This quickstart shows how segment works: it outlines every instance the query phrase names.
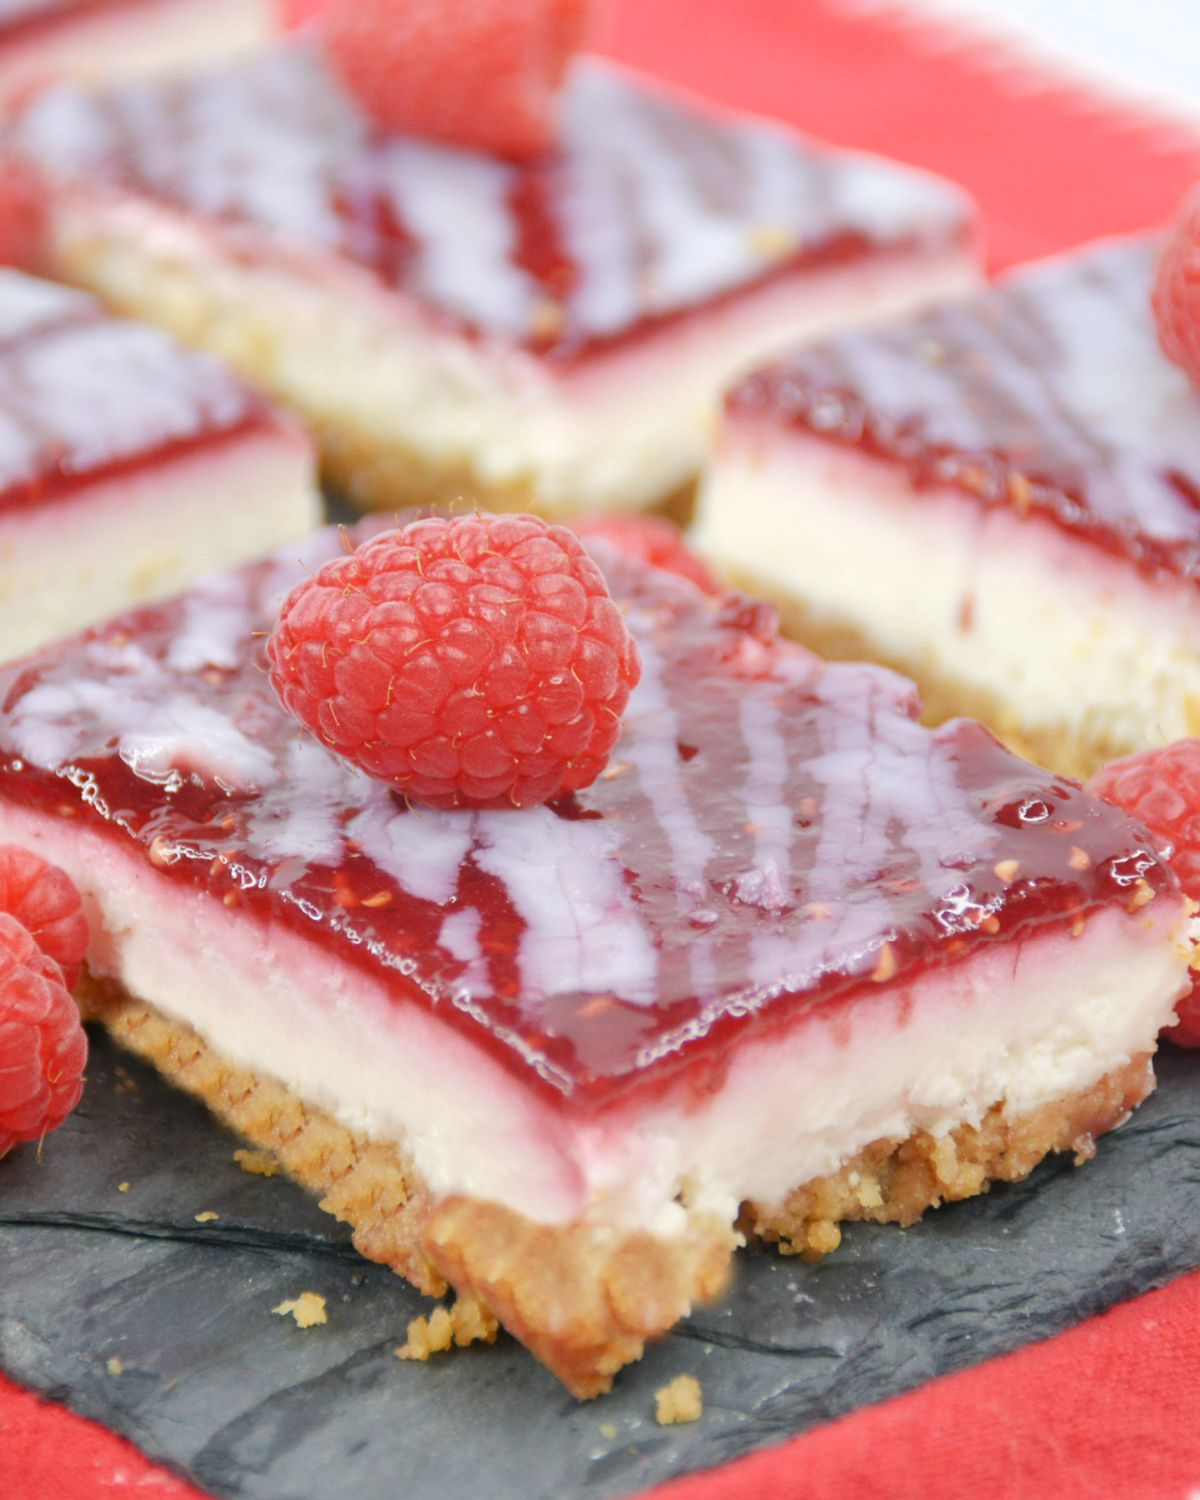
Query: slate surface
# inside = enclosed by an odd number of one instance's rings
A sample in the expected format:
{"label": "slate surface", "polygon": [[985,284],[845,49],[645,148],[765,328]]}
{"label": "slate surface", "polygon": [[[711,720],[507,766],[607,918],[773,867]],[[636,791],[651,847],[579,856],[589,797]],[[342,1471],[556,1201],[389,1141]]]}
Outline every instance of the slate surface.
{"label": "slate surface", "polygon": [[[1030,1183],[940,1211],[909,1231],[854,1227],[838,1255],[813,1268],[766,1253],[743,1254],[736,1289],[723,1307],[702,1312],[623,1375],[613,1395],[580,1407],[513,1342],[456,1353],[424,1367],[398,1362],[391,1353],[422,1300],[396,1277],[357,1258],[341,1229],[286,1180],[249,1177],[231,1159],[237,1142],[198,1107],[96,1036],[85,1103],[43,1152],[19,1151],[0,1165],[0,1365],[15,1378],[114,1428],[219,1496],[274,1500],[467,1500],[472,1497],[622,1496],[685,1470],[712,1465],[836,1415],[1049,1334],[1200,1263],[1200,1058],[1167,1052],[1159,1092],[1082,1172],[1063,1161],[1042,1168]],[[681,1371],[693,1371],[704,1384],[705,1417],[693,1426],[658,1429],[653,1420],[653,1390]],[[329,1323],[303,1333],[271,1308],[305,1289],[328,1297]]]}

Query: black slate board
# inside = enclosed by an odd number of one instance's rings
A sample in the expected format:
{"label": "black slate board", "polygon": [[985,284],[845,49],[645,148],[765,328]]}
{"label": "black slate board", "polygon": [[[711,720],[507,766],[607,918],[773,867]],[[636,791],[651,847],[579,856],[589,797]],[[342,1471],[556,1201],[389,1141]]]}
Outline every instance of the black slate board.
{"label": "black slate board", "polygon": [[[286,1180],[249,1177],[231,1159],[237,1142],[199,1107],[95,1036],[85,1102],[38,1158],[24,1149],[0,1164],[0,1365],[16,1379],[114,1428],[217,1495],[265,1500],[451,1500],[626,1495],[671,1475],[718,1463],[849,1410],[1050,1334],[1200,1263],[1200,1058],[1167,1051],[1159,1093],[1079,1172],[1067,1160],[1043,1166],[1029,1183],[939,1211],[909,1231],[855,1226],[837,1255],[815,1267],[762,1252],[742,1255],[736,1290],[722,1306],[699,1314],[623,1375],[613,1395],[579,1406],[513,1341],[452,1354],[425,1366],[400,1363],[391,1353],[423,1301],[394,1275],[357,1258],[341,1228]],[[653,1390],[683,1370],[701,1377],[706,1410],[699,1424],[663,1429],[653,1422]],[[271,1308],[306,1289],[328,1297],[329,1323],[303,1332]]]}

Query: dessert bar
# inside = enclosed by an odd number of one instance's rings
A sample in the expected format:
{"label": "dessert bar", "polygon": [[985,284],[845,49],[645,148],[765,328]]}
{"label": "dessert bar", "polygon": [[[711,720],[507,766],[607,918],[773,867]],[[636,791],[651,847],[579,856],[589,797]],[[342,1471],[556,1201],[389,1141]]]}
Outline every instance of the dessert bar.
{"label": "dessert bar", "polygon": [[1200,394],[1160,350],[1150,300],[1158,243],[1136,240],[1108,243],[1013,274],[994,290],[871,333],[847,333],[770,365],[739,384],[729,397],[699,516],[698,544],[732,576],[779,601],[787,627],[825,655],[878,659],[915,677],[932,717],[971,712],[1028,753],[1069,774],[1086,775],[1111,757],[1200,732]]}
{"label": "dessert bar", "polygon": [[382,132],[335,81],[315,44],[294,41],[221,68],[89,94],[65,88],[42,95],[8,132],[9,183],[40,198],[40,245],[22,247],[39,267],[219,353],[302,415],[320,437],[329,476],[363,507],[471,499],[491,509],[639,508],[688,490],[700,463],[722,385],[783,343],[849,321],[879,317],[970,286],[976,278],[970,214],[957,189],[909,168],[817,146],[769,123],[712,115],[598,61],[579,64],[566,90],[558,149],[525,165]]}
{"label": "dessert bar", "polygon": [[435,1296],[452,1287],[487,1307],[579,1396],[595,1394],[653,1338],[723,1287],[738,1237],[762,1237],[811,1256],[834,1248],[840,1219],[910,1222],[929,1206],[1026,1175],[1049,1150],[1085,1155],[1151,1089],[1154,1041],[1188,982],[1190,908],[1142,825],[1075,786],[1021,761],[972,722],[923,729],[909,684],[877,667],[826,664],[776,634],[773,610],[735,595],[715,597],[596,541],[591,547],[640,646],[642,670],[613,760],[595,785],[543,807],[494,811],[422,809],[340,763],[281,709],[262,670],[262,639],[290,586],[339,551],[340,537],[325,531],[265,562],[205,580],[176,600],[132,612],[0,671],[0,839],[18,841],[65,868],[83,891],[93,935],[83,999],[120,1040],[198,1096],[352,1225],[357,1246]]}
{"label": "dessert bar", "polygon": [[317,526],[321,512],[312,446],[291,419],[274,409],[210,356],[184,349],[159,329],[111,317],[93,297],[0,268],[0,657],[10,657],[139,601],[171,594],[205,571],[258,555]]}

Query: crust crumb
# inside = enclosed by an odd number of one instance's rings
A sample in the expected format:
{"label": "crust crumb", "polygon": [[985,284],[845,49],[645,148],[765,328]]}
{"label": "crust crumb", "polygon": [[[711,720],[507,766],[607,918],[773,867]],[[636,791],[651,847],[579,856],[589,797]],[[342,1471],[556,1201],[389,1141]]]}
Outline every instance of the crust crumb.
{"label": "crust crumb", "polygon": [[233,1159],[245,1173],[269,1178],[278,1175],[280,1168],[277,1158],[269,1151],[262,1150],[238,1149],[233,1154]]}
{"label": "crust crumb", "polygon": [[111,1376],[120,1377],[123,1373],[124,1368],[122,1360],[118,1357],[114,1356],[109,1358],[106,1362],[106,1369]]}
{"label": "crust crumb", "polygon": [[123,1181],[117,1185],[117,1191],[121,1193],[125,1193],[129,1192],[131,1184],[127,1181]]}
{"label": "crust crumb", "polygon": [[130,1094],[139,1092],[139,1086],[137,1082],[122,1065],[118,1064],[114,1069],[115,1087],[116,1092],[120,1094]]}
{"label": "crust crumb", "polygon": [[220,1216],[217,1212],[209,1210],[198,1213],[193,1217],[198,1224],[204,1224],[218,1221]]}
{"label": "crust crumb", "polygon": [[438,1307],[427,1317],[419,1317],[408,1323],[407,1342],[393,1351],[398,1359],[425,1362],[434,1354],[444,1352],[453,1347],[464,1347],[477,1342],[493,1343],[498,1335],[499,1323],[484,1305],[471,1295],[461,1295],[450,1308]]}
{"label": "crust crumb", "polygon": [[277,1315],[284,1316],[291,1315],[299,1329],[305,1329],[327,1323],[326,1300],[324,1296],[306,1290],[296,1298],[283,1301],[271,1310]]}
{"label": "crust crumb", "polygon": [[795,252],[798,247],[796,234],[786,225],[777,223],[765,222],[754,227],[750,232],[748,238],[750,247],[753,253],[766,260],[780,259]]}
{"label": "crust crumb", "polygon": [[615,1439],[618,1434],[618,1430],[617,1424],[610,1422],[605,1422],[600,1424],[600,1433],[602,1437],[609,1441]]}
{"label": "crust crumb", "polygon": [[398,1359],[425,1362],[434,1354],[444,1352],[452,1347],[453,1336],[450,1312],[444,1307],[437,1307],[428,1317],[420,1316],[408,1323],[406,1343],[393,1351]]}
{"label": "crust crumb", "polygon": [[666,1386],[656,1390],[656,1421],[660,1426],[694,1422],[701,1417],[703,1409],[702,1389],[698,1380],[690,1374],[680,1374]]}

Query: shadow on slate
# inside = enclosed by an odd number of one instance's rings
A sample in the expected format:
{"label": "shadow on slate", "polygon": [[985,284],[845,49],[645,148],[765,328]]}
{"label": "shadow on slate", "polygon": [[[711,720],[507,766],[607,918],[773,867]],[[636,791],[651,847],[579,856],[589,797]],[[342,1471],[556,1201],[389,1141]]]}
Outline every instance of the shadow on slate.
{"label": "shadow on slate", "polygon": [[[1200,1060],[1168,1051],[1158,1094],[1078,1173],[1067,1160],[1042,1168],[1029,1183],[940,1211],[909,1231],[854,1226],[838,1254],[816,1267],[758,1252],[741,1256],[736,1288],[723,1306],[700,1313],[623,1374],[613,1395],[579,1406],[513,1341],[456,1353],[424,1366],[398,1362],[392,1352],[423,1302],[404,1282],[355,1255],[343,1230],[286,1180],[247,1176],[231,1159],[237,1142],[198,1107],[96,1035],[85,1103],[38,1159],[23,1149],[0,1165],[0,1365],[16,1379],[110,1426],[219,1496],[274,1500],[393,1500],[400,1485],[407,1500],[625,1495],[675,1474],[721,1462],[835,1416],[1057,1331],[1200,1264]],[[654,1389],[683,1370],[702,1379],[706,1411],[697,1425],[662,1429],[653,1422]],[[302,1332],[272,1307],[306,1289],[328,1298],[328,1324]]]}

